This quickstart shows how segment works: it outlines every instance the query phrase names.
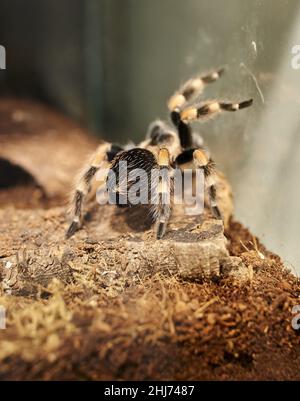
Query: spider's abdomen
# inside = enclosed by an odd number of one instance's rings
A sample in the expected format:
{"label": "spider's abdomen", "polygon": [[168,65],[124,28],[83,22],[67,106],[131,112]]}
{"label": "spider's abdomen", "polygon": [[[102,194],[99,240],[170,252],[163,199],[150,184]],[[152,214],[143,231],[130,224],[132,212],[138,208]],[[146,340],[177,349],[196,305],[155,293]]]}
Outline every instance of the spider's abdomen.
{"label": "spider's abdomen", "polygon": [[130,193],[139,199],[141,192],[141,188],[146,189],[143,191],[147,198],[150,192],[151,173],[153,169],[158,168],[158,165],[154,155],[149,150],[140,148],[135,148],[127,151],[120,152],[112,162],[110,170],[107,179],[107,188],[110,199],[120,207],[129,207],[135,205],[130,197]]}

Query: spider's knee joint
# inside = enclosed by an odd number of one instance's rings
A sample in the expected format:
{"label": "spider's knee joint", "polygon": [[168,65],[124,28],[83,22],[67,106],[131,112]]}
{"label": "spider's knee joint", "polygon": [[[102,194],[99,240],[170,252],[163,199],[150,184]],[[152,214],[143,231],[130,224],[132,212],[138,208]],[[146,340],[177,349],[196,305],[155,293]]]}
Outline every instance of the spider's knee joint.
{"label": "spider's knee joint", "polygon": [[203,167],[207,165],[209,161],[208,155],[206,154],[204,150],[199,149],[195,149],[197,150],[194,150],[193,155],[194,161],[197,167]]}
{"label": "spider's knee joint", "polygon": [[168,167],[170,164],[170,158],[169,151],[165,148],[163,148],[159,150],[158,157],[158,163],[160,167]]}
{"label": "spider's knee joint", "polygon": [[170,99],[168,103],[168,107],[171,112],[175,111],[177,109],[183,106],[186,101],[186,97],[183,94],[179,93],[175,93]]}

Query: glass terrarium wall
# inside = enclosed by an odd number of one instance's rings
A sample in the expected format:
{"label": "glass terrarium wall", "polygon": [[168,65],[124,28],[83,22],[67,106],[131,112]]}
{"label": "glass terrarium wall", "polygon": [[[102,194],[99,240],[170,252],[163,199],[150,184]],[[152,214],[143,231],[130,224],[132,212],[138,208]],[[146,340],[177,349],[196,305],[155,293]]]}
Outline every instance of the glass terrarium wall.
{"label": "glass terrarium wall", "polygon": [[300,71],[293,59],[292,48],[300,42],[300,5],[298,0],[184,0],[63,0],[56,2],[49,0],[28,0],[24,2],[17,0],[0,0],[0,43],[7,48],[7,71],[1,75],[1,91],[30,95],[51,103],[89,126],[97,133],[107,139],[122,142],[142,139],[149,123],[157,117],[167,118],[166,100],[178,85],[193,74],[222,66],[227,66],[226,75],[219,81],[209,86],[203,96],[204,99],[242,100],[254,97],[254,107],[235,113],[227,113],[216,119],[203,124],[195,124],[194,128],[202,134],[218,165],[227,175],[233,187],[235,202],[235,215],[263,240],[268,247],[278,253],[300,272],[300,249],[298,245],[298,228],[300,216],[298,204],[299,190],[297,183],[299,168],[299,131]]}

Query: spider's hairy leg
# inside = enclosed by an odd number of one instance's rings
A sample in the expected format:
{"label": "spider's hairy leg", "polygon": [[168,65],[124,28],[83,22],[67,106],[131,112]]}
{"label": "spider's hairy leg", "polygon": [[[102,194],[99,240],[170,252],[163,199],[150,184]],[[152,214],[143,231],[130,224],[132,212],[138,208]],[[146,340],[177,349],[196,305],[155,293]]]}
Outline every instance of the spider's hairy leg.
{"label": "spider's hairy leg", "polygon": [[196,97],[200,95],[203,91],[206,85],[215,81],[220,78],[224,71],[224,67],[220,69],[205,75],[199,75],[192,78],[185,82],[170,98],[168,102],[168,108],[171,113],[177,110],[182,108],[186,102],[189,102]]}
{"label": "spider's hairy leg", "polygon": [[99,146],[93,156],[92,156],[88,165],[80,174],[76,185],[72,200],[72,212],[73,216],[72,221],[67,231],[66,236],[68,238],[72,236],[80,227],[81,224],[82,210],[84,200],[89,191],[91,182],[97,172],[101,167],[105,165],[108,167],[110,162],[117,153],[122,149],[117,146],[109,143],[104,143]]}
{"label": "spider's hairy leg", "polygon": [[205,185],[208,191],[208,195],[211,209],[213,214],[216,219],[222,219],[222,215],[219,208],[217,204],[217,200],[216,177],[215,165],[213,161],[209,157],[207,153],[202,149],[197,149],[193,151],[193,156],[195,167],[203,170],[205,182]]}
{"label": "spider's hairy leg", "polygon": [[180,117],[182,121],[186,124],[196,120],[204,120],[212,118],[219,114],[223,111],[232,111],[232,112],[246,108],[251,106],[253,102],[253,98],[239,103],[228,103],[216,101],[211,101],[185,108],[180,113]]}
{"label": "spider's hairy leg", "polygon": [[169,152],[165,147],[159,150],[157,161],[158,159],[159,173],[160,173],[157,190],[158,203],[155,207],[154,213],[156,218],[156,238],[161,239],[166,231],[167,223],[168,223],[171,211],[170,202],[171,189],[170,174],[170,157]]}
{"label": "spider's hairy leg", "polygon": [[206,85],[215,81],[223,74],[224,69],[220,69],[213,72],[203,76],[200,75],[190,79],[183,84],[171,97],[168,102],[168,108],[170,112],[170,117],[174,125],[177,129],[181,144],[182,148],[186,149],[191,147],[193,143],[192,133],[189,125],[181,119],[180,112],[186,103],[190,101],[200,95],[203,91]]}
{"label": "spider's hairy leg", "polygon": [[181,110],[177,109],[172,112],[171,113],[171,119],[173,123],[177,129],[182,149],[187,149],[191,147],[193,143],[193,137],[191,128],[189,124],[183,121],[182,120],[180,116],[180,111]]}

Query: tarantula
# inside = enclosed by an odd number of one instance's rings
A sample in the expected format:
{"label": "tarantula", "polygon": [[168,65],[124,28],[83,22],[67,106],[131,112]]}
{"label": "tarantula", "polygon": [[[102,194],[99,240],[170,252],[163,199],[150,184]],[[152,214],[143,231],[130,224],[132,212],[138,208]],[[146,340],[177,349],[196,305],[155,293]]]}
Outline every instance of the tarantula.
{"label": "tarantula", "polygon": [[[199,103],[193,103],[202,92],[206,85],[215,81],[223,74],[223,68],[203,76],[195,76],[183,84],[168,101],[171,124],[160,120],[155,121],[150,125],[145,139],[138,146],[122,147],[118,145],[109,143],[101,143],[80,176],[75,189],[72,202],[73,208],[73,219],[66,233],[67,239],[81,227],[83,201],[90,189],[92,179],[100,168],[106,167],[111,171],[117,172],[117,168],[122,160],[128,162],[128,171],[139,167],[145,169],[148,174],[153,169],[172,171],[175,167],[184,169],[186,164],[193,162],[194,169],[202,169],[212,212],[216,219],[223,218],[216,202],[217,192],[215,177],[216,172],[214,163],[207,150],[202,147],[202,138],[192,131],[190,123],[197,120],[203,121],[213,117],[224,111],[236,111],[251,106],[253,100],[251,99],[237,103],[220,102],[216,100]],[[152,205],[153,214],[156,221],[156,239],[163,238],[171,212],[170,204],[162,200],[165,192],[172,190],[165,185],[157,185],[157,192],[158,202]],[[121,190],[121,184],[119,180],[113,189],[117,196],[117,206],[124,206],[121,200],[125,189]],[[125,206],[131,206],[128,200]],[[104,183],[110,182],[107,177]]]}

